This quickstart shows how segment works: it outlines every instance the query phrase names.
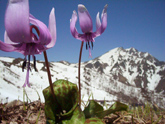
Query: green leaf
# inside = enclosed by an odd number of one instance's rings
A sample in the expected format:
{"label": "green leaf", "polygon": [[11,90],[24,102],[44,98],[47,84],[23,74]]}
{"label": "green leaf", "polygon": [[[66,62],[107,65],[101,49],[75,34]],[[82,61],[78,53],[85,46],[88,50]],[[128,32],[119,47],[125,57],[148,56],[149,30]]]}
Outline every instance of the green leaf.
{"label": "green leaf", "polygon": [[102,111],[103,111],[103,107],[95,101],[93,100],[91,100],[88,105],[84,110],[84,113],[86,118],[95,117],[97,112]]}
{"label": "green leaf", "polygon": [[97,118],[89,118],[88,120],[87,118],[84,124],[104,124],[101,119]]}
{"label": "green leaf", "polygon": [[115,102],[108,110],[102,111],[96,113],[96,116],[100,118],[103,118],[108,115],[112,113],[114,113],[118,111],[127,111],[128,107],[127,105],[119,102]]}
{"label": "green leaf", "polygon": [[86,118],[97,117],[101,119],[108,115],[112,113],[114,113],[118,111],[122,111],[124,110],[126,111],[128,107],[128,106],[124,104],[119,102],[115,102],[109,109],[105,110],[103,110],[103,107],[95,101],[93,100],[91,100],[86,108],[85,107],[84,113]]}
{"label": "green leaf", "polygon": [[84,124],[85,120],[85,118],[84,114],[80,108],[81,107],[77,106],[73,113],[73,115],[69,118],[62,121],[62,124]]}
{"label": "green leaf", "polygon": [[54,102],[50,89],[50,87],[45,88],[43,91],[44,96],[45,100],[45,113],[47,120],[47,122],[52,123],[58,123],[62,120],[66,119],[67,118],[71,118],[72,115],[78,104],[79,97],[78,94],[78,90],[77,85],[70,82],[66,80],[59,80],[53,83],[53,85],[54,93],[56,97],[57,102]]}

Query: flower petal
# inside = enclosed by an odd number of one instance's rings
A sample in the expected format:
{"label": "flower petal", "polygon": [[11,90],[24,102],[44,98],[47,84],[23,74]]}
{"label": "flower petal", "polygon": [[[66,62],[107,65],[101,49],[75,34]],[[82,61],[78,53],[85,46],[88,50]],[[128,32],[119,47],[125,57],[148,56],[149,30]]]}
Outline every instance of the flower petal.
{"label": "flower petal", "polygon": [[45,47],[48,49],[54,46],[56,42],[56,22],[55,15],[54,11],[55,11],[53,7],[52,9],[49,16],[49,27],[48,27],[51,35],[51,39],[52,37],[51,42]]}
{"label": "flower petal", "polygon": [[13,45],[5,43],[0,40],[0,50],[7,52],[11,52],[15,51],[15,47]]}
{"label": "flower petal", "polygon": [[4,43],[11,44],[18,44],[10,40],[10,38],[8,36],[6,31],[5,30],[4,37]]}
{"label": "flower petal", "polygon": [[100,28],[99,27],[101,26],[100,18],[99,17],[99,13],[98,11],[96,18],[96,30]]}
{"label": "flower petal", "polygon": [[[96,37],[101,35],[103,33],[107,26],[107,9],[108,5],[105,5],[105,6],[102,13],[101,18],[102,18],[102,22],[99,28],[97,27],[96,33],[95,31],[94,34]],[[96,18],[96,25],[99,26],[99,22],[97,22],[98,20],[98,15]]]}
{"label": "flower petal", "polygon": [[77,20],[77,15],[76,11],[73,11],[72,18],[70,20],[70,29],[71,33],[73,36],[75,38],[79,40],[83,41],[83,40],[80,36],[84,34],[79,34],[77,31],[76,27],[75,27]]}
{"label": "flower petal", "polygon": [[22,43],[17,45],[17,49],[15,51],[20,53],[24,55],[28,55],[27,52],[26,43]]}
{"label": "flower petal", "polygon": [[20,43],[24,42],[27,43],[31,41],[30,33],[29,18],[29,4],[28,0],[9,0],[9,2],[6,10],[5,17],[5,28],[10,39],[12,41],[16,43]]}
{"label": "flower petal", "polygon": [[32,15],[30,13],[29,19],[31,24],[32,24],[38,27],[39,29],[39,34],[40,32],[38,41],[33,40],[33,42],[43,44],[41,45],[46,45],[50,43],[51,39],[51,35],[48,28],[47,27],[44,23],[37,19]]}
{"label": "flower petal", "polygon": [[78,6],[78,10],[79,20],[80,26],[83,33],[87,33],[92,32],[93,28],[93,25],[91,17],[88,11],[85,7],[84,5],[80,4]]}

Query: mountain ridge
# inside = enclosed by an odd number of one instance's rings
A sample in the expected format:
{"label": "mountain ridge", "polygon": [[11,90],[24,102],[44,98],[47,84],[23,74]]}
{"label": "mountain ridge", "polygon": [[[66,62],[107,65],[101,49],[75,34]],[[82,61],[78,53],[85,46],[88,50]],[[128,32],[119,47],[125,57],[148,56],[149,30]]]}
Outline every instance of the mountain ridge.
{"label": "mountain ridge", "polygon": [[[143,103],[147,101],[153,103],[157,103],[161,107],[165,106],[165,90],[165,62],[160,61],[148,53],[146,52],[141,52],[134,48],[125,49],[121,47],[119,47],[109,51],[102,55],[92,60],[81,63],[81,79],[83,100],[87,101],[91,93],[93,93],[94,98],[98,100],[104,100],[111,101],[118,100],[126,103],[130,102],[135,103]],[[0,57],[1,76],[0,77],[1,82],[0,85],[0,98],[4,99],[7,97],[12,100],[19,96],[20,99],[22,99],[21,93],[23,90],[22,86],[24,82],[26,74],[26,70],[22,73],[21,65],[24,59],[19,58],[15,59],[11,58]],[[66,61],[59,61],[57,62],[49,62],[53,82],[54,81],[60,79],[65,79],[77,84],[78,82],[78,63],[70,63]],[[25,88],[30,98],[33,100],[37,99],[38,97],[35,92],[36,89],[39,93],[42,101],[44,101],[42,93],[42,90],[48,86],[47,74],[46,73],[46,68],[43,61],[37,61],[38,72],[36,72],[32,69],[30,73],[30,83],[33,88]],[[6,92],[4,86],[16,92],[14,95],[10,91],[7,96],[2,92]],[[33,68],[33,64],[31,63],[31,64]]]}

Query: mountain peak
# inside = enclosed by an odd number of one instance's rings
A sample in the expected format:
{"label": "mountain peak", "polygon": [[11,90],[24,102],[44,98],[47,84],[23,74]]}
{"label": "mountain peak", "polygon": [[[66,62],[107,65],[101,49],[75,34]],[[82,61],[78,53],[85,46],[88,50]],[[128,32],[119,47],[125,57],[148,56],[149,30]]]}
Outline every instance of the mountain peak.
{"label": "mountain peak", "polygon": [[104,62],[109,63],[107,62],[115,61],[113,62],[117,61],[116,62],[122,58],[125,57],[123,58],[128,58],[133,55],[134,57],[134,55],[138,56],[138,52],[139,54],[138,50],[132,47],[132,48],[125,49],[122,47],[118,47],[116,48],[115,48],[111,50],[99,57],[98,58]]}
{"label": "mountain peak", "polygon": [[119,47],[115,48],[109,51],[110,52],[115,52],[124,51],[126,50],[122,47]]}
{"label": "mountain peak", "polygon": [[131,54],[134,54],[138,52],[138,50],[132,47],[125,50],[127,51]]}

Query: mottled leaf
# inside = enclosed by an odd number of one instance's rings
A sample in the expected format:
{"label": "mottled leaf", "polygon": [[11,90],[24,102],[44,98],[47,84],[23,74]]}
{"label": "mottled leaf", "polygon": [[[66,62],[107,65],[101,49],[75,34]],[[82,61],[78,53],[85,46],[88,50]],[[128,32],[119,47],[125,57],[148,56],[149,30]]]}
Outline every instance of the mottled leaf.
{"label": "mottled leaf", "polygon": [[53,99],[50,89],[50,87],[45,88],[43,91],[44,96],[45,100],[45,114],[49,123],[54,123],[62,121],[60,120],[65,120],[67,118],[71,118],[72,115],[78,104],[79,97],[78,94],[78,90],[77,85],[70,82],[66,80],[59,80],[53,83],[53,87],[57,102],[56,100],[56,103]]}

